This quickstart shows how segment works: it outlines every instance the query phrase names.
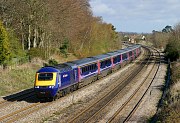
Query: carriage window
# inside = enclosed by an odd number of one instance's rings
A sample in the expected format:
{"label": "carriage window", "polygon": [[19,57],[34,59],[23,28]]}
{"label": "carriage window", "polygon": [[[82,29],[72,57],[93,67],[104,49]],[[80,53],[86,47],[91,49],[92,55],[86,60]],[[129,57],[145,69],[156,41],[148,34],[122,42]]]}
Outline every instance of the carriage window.
{"label": "carriage window", "polygon": [[101,68],[104,66],[105,62],[106,61],[102,61],[101,64]]}
{"label": "carriage window", "polygon": [[113,60],[114,62],[115,64],[117,59],[115,56]]}
{"label": "carriage window", "polygon": [[127,59],[127,54],[126,53],[122,55],[123,57],[123,59]]}
{"label": "carriage window", "polygon": [[95,64],[91,64],[93,65],[86,66],[82,68],[82,73],[84,73],[88,71],[91,71],[97,69],[97,65]]}
{"label": "carriage window", "polygon": [[114,57],[113,63],[115,63],[119,62],[119,56],[115,56],[117,57]]}
{"label": "carriage window", "polygon": [[111,59],[109,59],[105,61],[105,65],[108,65],[108,67],[111,63]]}
{"label": "carriage window", "polygon": [[130,50],[129,55],[132,56],[132,51],[131,52]]}
{"label": "carriage window", "polygon": [[120,62],[120,55],[118,55],[117,58],[117,62]]}

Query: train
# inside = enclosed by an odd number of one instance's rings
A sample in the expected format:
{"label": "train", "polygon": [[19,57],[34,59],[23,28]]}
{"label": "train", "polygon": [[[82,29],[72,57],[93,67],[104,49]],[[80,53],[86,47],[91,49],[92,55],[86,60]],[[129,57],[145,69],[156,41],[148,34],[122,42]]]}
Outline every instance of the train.
{"label": "train", "polygon": [[141,45],[137,44],[135,45],[131,45],[124,49],[122,49],[95,56],[85,58],[73,61],[63,63],[53,66],[45,66],[41,68],[37,71],[35,76],[34,91],[36,95],[37,98],[42,99],[49,99],[54,100],[58,98],[62,97],[71,92],[72,92],[89,84],[104,77],[113,72],[121,68],[125,65],[134,60],[140,55],[141,51]]}

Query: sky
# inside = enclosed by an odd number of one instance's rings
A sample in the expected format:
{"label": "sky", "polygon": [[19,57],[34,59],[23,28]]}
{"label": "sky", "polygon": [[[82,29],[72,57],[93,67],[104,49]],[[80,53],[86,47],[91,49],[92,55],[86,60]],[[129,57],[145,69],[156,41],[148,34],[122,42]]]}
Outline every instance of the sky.
{"label": "sky", "polygon": [[180,0],[90,0],[91,9],[92,9],[94,17],[95,16],[101,16],[104,22],[113,24],[118,32],[129,32],[146,33],[150,33],[154,30],[158,31],[162,31],[163,28],[168,25],[173,27],[178,23],[180,23]]}

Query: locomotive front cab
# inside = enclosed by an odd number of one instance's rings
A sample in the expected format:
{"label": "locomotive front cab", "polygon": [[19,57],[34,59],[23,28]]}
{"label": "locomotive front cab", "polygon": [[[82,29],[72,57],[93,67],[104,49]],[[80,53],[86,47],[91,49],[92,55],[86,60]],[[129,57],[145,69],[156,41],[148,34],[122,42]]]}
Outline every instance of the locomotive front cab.
{"label": "locomotive front cab", "polygon": [[42,97],[46,98],[53,97],[55,96],[58,89],[58,83],[57,85],[58,78],[58,74],[54,72],[43,72],[41,73],[36,73],[35,83],[34,88],[36,94],[38,98],[44,98]]}

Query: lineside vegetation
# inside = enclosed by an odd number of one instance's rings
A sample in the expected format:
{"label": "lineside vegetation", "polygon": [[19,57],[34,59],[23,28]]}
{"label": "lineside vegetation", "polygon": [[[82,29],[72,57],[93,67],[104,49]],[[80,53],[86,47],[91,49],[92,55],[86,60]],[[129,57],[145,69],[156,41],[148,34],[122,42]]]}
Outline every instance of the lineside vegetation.
{"label": "lineside vegetation", "polygon": [[[25,64],[30,66],[35,63],[30,63],[36,59],[40,59],[50,63],[51,64],[57,64],[57,62],[63,62],[73,60],[72,57],[77,59],[85,57],[92,56],[121,48],[121,42],[115,27],[111,24],[105,23],[101,17],[94,17],[88,0],[1,0],[0,3],[0,69],[0,73],[2,73],[0,84],[1,86],[1,90],[0,95],[4,95],[8,93],[26,88],[32,87],[34,82],[31,77],[34,78],[34,74],[38,68],[25,68],[25,70],[21,70],[20,66],[24,66]],[[37,64],[41,67],[42,65]]]}
{"label": "lineside vegetation", "polygon": [[165,56],[168,59],[170,59],[172,67],[171,68],[171,78],[169,87],[167,89],[167,93],[165,99],[163,100],[163,104],[161,108],[162,110],[159,112],[157,122],[169,123],[173,122],[174,123],[179,123],[180,119],[180,77],[180,23],[176,24],[172,30],[171,26],[166,26],[162,31],[162,32],[153,31],[153,33],[151,37],[151,41],[153,42],[154,46],[160,49],[164,50]]}

